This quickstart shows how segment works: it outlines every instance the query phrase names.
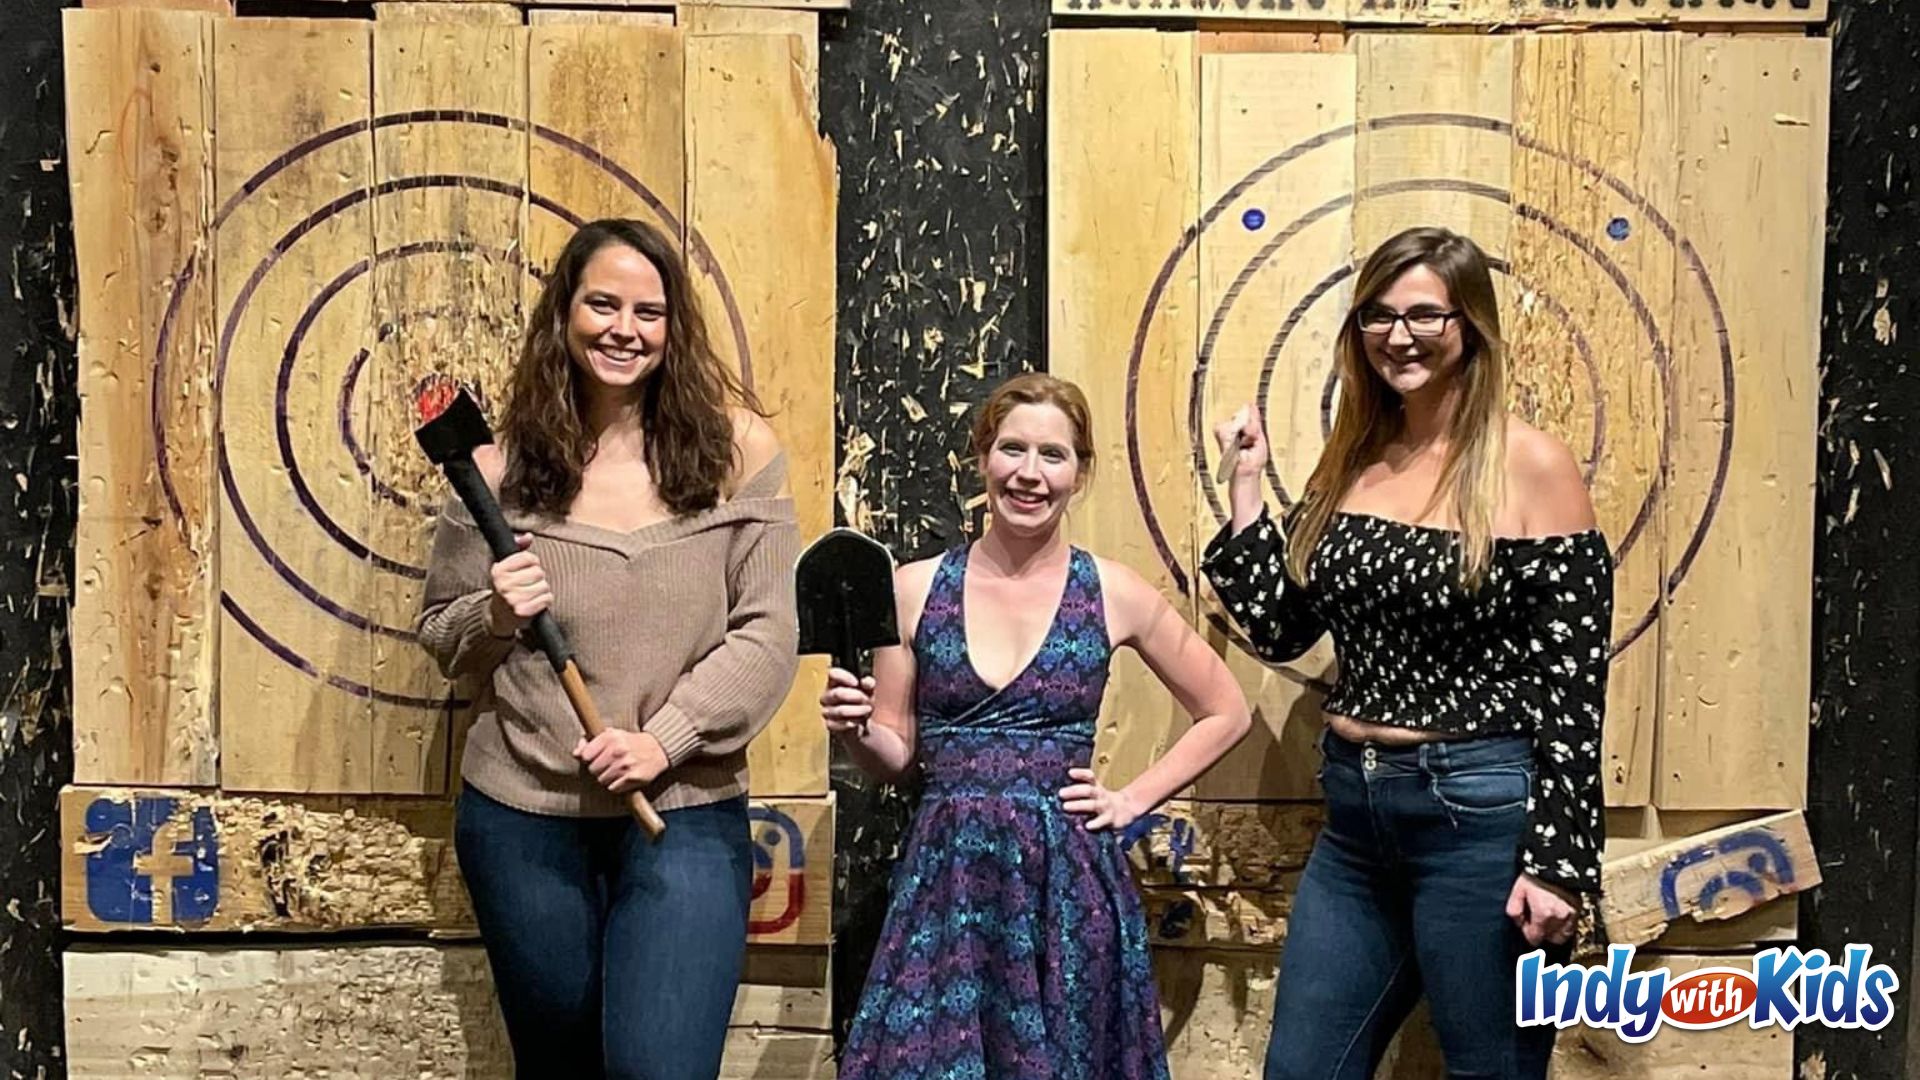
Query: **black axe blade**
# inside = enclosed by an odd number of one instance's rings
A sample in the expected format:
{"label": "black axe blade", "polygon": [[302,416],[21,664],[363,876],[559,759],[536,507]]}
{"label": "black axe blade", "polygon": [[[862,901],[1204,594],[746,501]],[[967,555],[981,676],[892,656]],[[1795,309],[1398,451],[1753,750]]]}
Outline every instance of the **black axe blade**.
{"label": "black axe blade", "polygon": [[835,665],[861,677],[861,651],[900,644],[893,585],[894,562],[886,547],[854,529],[837,528],[827,532],[807,547],[796,563],[795,577],[801,654],[830,654]]}
{"label": "black axe blade", "polygon": [[493,432],[484,414],[467,390],[460,388],[439,410],[437,415],[429,415],[437,402],[423,399],[415,403],[425,422],[416,428],[416,438],[432,463],[442,465],[456,458],[470,455],[475,448],[493,443]]}

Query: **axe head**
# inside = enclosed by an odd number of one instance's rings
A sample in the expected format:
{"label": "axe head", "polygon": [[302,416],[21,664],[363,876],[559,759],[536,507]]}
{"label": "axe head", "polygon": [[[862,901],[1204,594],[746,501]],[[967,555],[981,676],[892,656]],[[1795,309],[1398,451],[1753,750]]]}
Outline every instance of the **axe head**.
{"label": "axe head", "polygon": [[835,528],[808,546],[797,561],[795,575],[801,654],[831,654],[835,665],[859,675],[861,650],[900,644],[893,586],[894,560],[884,546],[854,529]]}
{"label": "axe head", "polygon": [[467,390],[450,380],[428,382],[416,395],[416,406],[423,423],[416,430],[416,438],[432,463],[439,465],[459,457],[470,456],[474,448],[494,442],[490,426],[484,414]]}

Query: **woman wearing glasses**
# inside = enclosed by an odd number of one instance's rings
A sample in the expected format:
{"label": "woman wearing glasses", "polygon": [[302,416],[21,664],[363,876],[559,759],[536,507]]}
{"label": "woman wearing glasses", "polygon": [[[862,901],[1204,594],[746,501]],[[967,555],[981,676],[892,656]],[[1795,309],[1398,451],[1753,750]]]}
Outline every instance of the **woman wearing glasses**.
{"label": "woman wearing glasses", "polygon": [[1426,227],[1392,237],[1364,263],[1336,349],[1342,392],[1332,432],[1300,499],[1277,520],[1266,513],[1259,484],[1270,454],[1259,414],[1249,406],[1215,430],[1223,454],[1237,454],[1230,490],[1232,520],[1208,546],[1202,568],[1263,659],[1285,663],[1331,632],[1340,674],[1327,700],[1321,776],[1328,815],[1296,895],[1280,969],[1267,1080],[1370,1078],[1391,1037],[1424,993],[1452,1077],[1544,1078],[1555,1030],[1514,1026],[1514,961],[1537,946],[1565,958],[1582,894],[1597,892],[1603,829],[1599,760],[1612,603],[1612,563],[1575,458],[1559,441],[1506,413],[1505,354],[1488,259],[1468,237]]}

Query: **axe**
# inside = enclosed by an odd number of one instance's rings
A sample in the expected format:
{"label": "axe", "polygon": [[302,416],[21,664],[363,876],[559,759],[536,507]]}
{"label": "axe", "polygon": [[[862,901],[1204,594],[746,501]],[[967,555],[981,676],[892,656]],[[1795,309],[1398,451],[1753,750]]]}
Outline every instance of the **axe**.
{"label": "axe", "polygon": [[[430,461],[439,466],[479,528],[496,562],[518,551],[515,538],[472,455],[475,448],[494,442],[486,417],[466,391],[450,381],[433,381],[418,394],[415,405],[422,421],[415,434]],[[561,682],[564,692],[587,735],[592,738],[607,728],[585,686],[566,639],[549,611],[543,611],[532,620],[533,635]],[[657,839],[665,830],[665,822],[638,788],[625,794],[630,812],[649,837]]]}
{"label": "axe", "polygon": [[863,650],[900,644],[893,586],[894,562],[887,548],[854,529],[834,528],[809,545],[797,561],[795,575],[800,654],[831,654],[833,664],[861,678]]}

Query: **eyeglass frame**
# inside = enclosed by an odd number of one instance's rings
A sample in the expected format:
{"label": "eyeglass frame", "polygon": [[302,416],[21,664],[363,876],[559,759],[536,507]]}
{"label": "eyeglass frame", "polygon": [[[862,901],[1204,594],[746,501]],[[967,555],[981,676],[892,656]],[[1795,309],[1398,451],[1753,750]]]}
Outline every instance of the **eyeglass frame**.
{"label": "eyeglass frame", "polygon": [[1355,327],[1362,335],[1377,336],[1390,336],[1396,324],[1404,324],[1410,337],[1425,339],[1436,338],[1445,335],[1450,320],[1463,317],[1465,313],[1459,309],[1441,312],[1421,313],[1427,317],[1441,318],[1441,327],[1432,333],[1422,333],[1415,330],[1409,313],[1392,311],[1383,307],[1375,307],[1374,311],[1390,313],[1392,317],[1383,329],[1371,330],[1364,325],[1365,309],[1354,311],[1353,318]]}

